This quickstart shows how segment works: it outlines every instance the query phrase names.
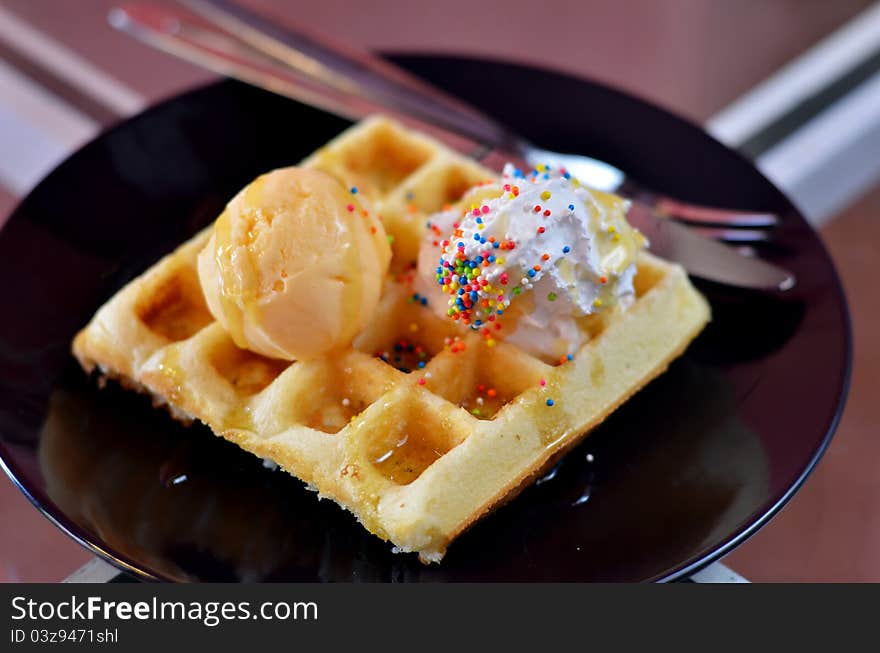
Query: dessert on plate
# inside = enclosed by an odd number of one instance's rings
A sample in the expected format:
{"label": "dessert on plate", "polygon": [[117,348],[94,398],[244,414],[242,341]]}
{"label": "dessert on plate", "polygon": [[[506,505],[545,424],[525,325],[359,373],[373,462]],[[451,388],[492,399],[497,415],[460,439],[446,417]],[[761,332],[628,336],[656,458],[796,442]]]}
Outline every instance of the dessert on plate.
{"label": "dessert on plate", "polygon": [[113,295],[75,339],[72,350],[84,368],[148,394],[181,421],[201,420],[219,435],[303,480],[307,486],[351,511],[366,528],[404,552],[417,552],[423,561],[440,561],[454,537],[529,483],[681,353],[709,320],[709,308],[681,267],[648,254],[643,237],[626,222],[627,201],[583,187],[563,170],[520,171],[508,165],[500,176],[419,133],[377,116],[353,126],[299,165],[262,174],[233,198],[215,222]]}

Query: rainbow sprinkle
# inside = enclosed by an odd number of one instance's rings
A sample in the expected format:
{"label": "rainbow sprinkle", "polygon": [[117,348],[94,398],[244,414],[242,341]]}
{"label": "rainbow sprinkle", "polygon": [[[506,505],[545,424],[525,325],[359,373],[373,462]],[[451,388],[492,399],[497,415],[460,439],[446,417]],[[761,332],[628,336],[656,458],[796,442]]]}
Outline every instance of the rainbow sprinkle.
{"label": "rainbow sprinkle", "polygon": [[[439,260],[434,272],[436,283],[449,298],[445,313],[453,320],[468,326],[482,335],[489,346],[494,345],[506,310],[518,295],[535,287],[541,280],[546,270],[553,270],[559,261],[572,252],[572,244],[555,245],[553,230],[560,228],[570,230],[576,206],[568,196],[581,185],[563,168],[555,169],[545,165],[539,165],[527,173],[508,165],[503,174],[500,197],[460,207],[450,232],[443,232],[429,221],[427,225],[433,245],[439,249]],[[543,294],[550,303],[563,297],[559,291]],[[534,260],[528,260],[539,242],[547,243],[548,247],[539,249]],[[614,235],[613,225],[604,225],[605,232]],[[517,261],[514,265],[506,264],[505,258]],[[426,304],[417,295],[412,300]],[[601,283],[607,283],[608,277],[603,275]],[[593,307],[598,309],[602,302],[596,302]],[[525,249],[512,253],[522,245]]]}
{"label": "rainbow sprinkle", "polygon": [[385,362],[390,364],[403,373],[409,373],[416,369],[423,369],[427,363],[428,357],[428,353],[422,345],[404,338],[402,338],[393,345],[389,350],[379,351],[375,352],[376,357]]}

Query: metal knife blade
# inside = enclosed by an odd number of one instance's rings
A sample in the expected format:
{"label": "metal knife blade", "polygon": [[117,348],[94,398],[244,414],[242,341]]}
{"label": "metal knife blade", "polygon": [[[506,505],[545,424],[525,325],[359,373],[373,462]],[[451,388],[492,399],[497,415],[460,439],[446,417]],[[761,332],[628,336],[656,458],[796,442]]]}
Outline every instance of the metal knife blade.
{"label": "metal knife blade", "polygon": [[760,259],[746,257],[727,246],[696,234],[687,227],[655,215],[650,207],[638,202],[633,202],[626,219],[649,240],[649,250],[658,256],[681,264],[690,275],[707,280],[754,289],[784,291],[793,287],[796,280],[791,272]]}

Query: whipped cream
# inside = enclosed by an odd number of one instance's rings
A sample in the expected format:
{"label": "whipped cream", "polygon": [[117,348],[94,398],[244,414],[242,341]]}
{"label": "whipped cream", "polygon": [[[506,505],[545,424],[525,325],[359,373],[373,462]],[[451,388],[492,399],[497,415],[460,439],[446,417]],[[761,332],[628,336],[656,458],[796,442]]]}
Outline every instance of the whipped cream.
{"label": "whipped cream", "polygon": [[[584,187],[564,170],[552,170],[542,166],[525,176],[508,163],[499,185],[478,187],[462,198],[463,205],[432,217],[429,224],[435,237],[420,252],[419,276],[441,290],[446,301],[433,291],[431,304],[436,311],[481,332],[491,346],[499,337],[551,362],[574,353],[589,337],[589,315],[627,305],[634,299],[635,258],[646,240],[625,221],[628,200]],[[437,241],[437,233],[449,235]]]}

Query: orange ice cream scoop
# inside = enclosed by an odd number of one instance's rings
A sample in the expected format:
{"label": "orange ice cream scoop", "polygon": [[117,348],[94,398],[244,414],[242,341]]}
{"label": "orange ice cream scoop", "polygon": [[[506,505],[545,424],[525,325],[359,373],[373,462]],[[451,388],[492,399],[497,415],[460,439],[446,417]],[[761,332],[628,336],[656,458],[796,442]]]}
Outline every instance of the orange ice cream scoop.
{"label": "orange ice cream scoop", "polygon": [[290,360],[314,358],[346,346],[370,319],[376,307],[391,257],[387,236],[379,220],[362,201],[356,190],[346,188],[334,177],[318,170],[290,167],[263,174],[236,195],[216,221],[213,234],[198,258],[199,278],[209,309],[238,346],[270,357]]}

